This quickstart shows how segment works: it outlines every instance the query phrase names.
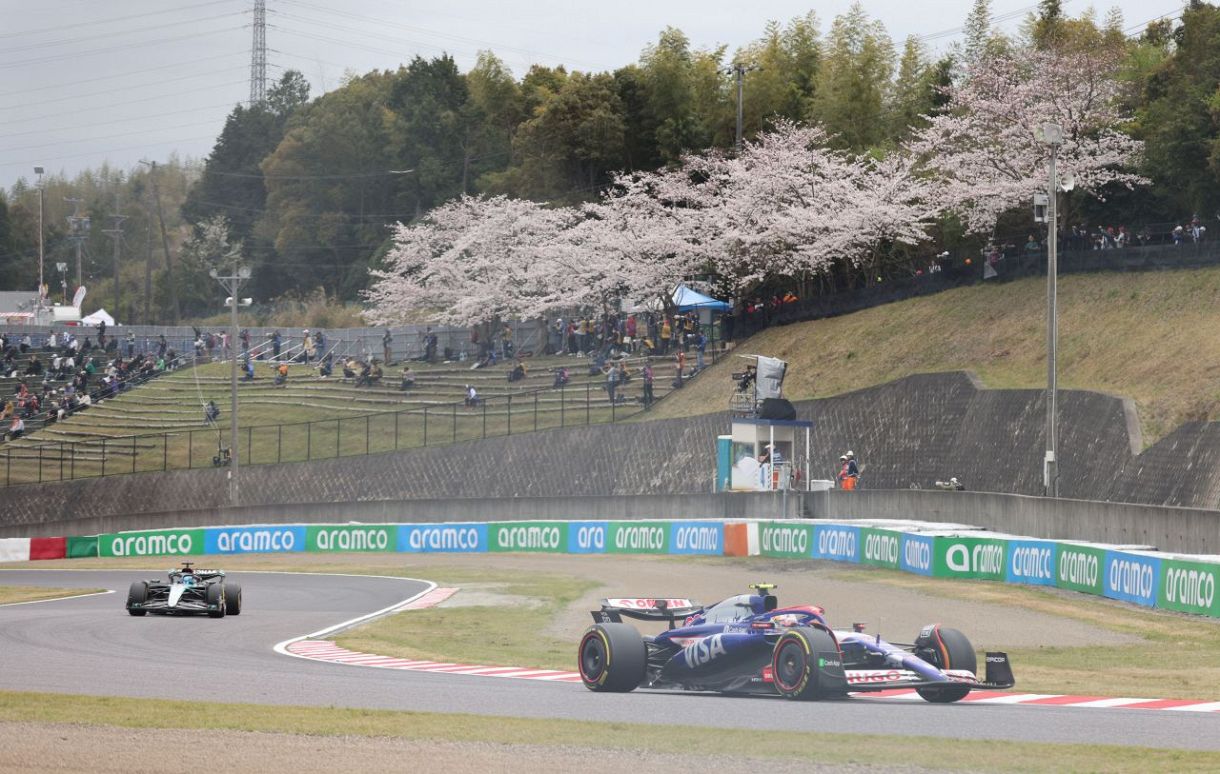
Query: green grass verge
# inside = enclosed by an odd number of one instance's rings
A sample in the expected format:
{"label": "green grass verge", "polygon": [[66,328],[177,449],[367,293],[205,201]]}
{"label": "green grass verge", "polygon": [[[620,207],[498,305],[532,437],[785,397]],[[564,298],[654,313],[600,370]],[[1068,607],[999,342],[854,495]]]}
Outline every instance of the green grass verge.
{"label": "green grass verge", "polygon": [[282,707],[229,703],[103,697],[0,691],[0,720],[30,723],[75,723],[128,728],[228,730],[322,736],[382,737],[459,742],[487,742],[509,745],[533,745],[605,751],[635,751],[659,754],[675,752],[675,739],[682,739],[681,750],[697,750],[705,756],[730,755],[831,764],[874,766],[895,765],[943,770],[1033,771],[1049,768],[1051,760],[1056,771],[1144,772],[1148,771],[1203,772],[1220,770],[1220,754],[1104,745],[1074,745],[917,738],[913,737],[731,729],[675,725],[654,725],[340,708]]}
{"label": "green grass verge", "polygon": [[889,585],[946,597],[1009,606],[1083,622],[1107,630],[1143,638],[1143,642],[1125,645],[1093,645],[1085,647],[1045,647],[1009,649],[1020,691],[1065,694],[1220,700],[1220,620],[1150,609],[1073,592],[1005,584],[934,579],[893,571],[867,567],[833,568],[835,578]]}
{"label": "green grass verge", "polygon": [[492,596],[487,604],[408,611],[376,620],[335,639],[338,645],[352,650],[396,657],[493,665],[536,666],[541,668],[574,669],[575,651],[571,640],[544,634],[559,614],[587,591],[598,586],[596,582],[555,575],[462,570],[454,568],[439,568],[428,572],[429,578],[442,586],[461,586],[459,596],[474,597],[485,594],[507,597],[498,605]]}
{"label": "green grass verge", "polygon": [[0,585],[0,605],[25,602],[49,600],[101,592],[103,589],[53,588],[30,586],[18,586]]}

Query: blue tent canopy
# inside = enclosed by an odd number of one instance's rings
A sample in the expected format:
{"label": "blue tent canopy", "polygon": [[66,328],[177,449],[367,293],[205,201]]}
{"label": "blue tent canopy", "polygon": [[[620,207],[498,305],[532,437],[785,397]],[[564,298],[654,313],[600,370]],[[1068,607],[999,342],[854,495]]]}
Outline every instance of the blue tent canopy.
{"label": "blue tent canopy", "polygon": [[727,311],[731,308],[728,303],[710,297],[691,289],[684,285],[678,285],[673,294],[673,302],[677,309],[682,312],[705,309],[713,311]]}

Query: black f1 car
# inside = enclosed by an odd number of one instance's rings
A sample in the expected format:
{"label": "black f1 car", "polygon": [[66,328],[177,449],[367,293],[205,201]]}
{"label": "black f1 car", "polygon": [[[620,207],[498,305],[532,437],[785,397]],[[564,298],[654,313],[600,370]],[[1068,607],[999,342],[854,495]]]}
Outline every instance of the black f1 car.
{"label": "black f1 car", "polygon": [[[1007,653],[985,653],[985,680],[978,680],[976,654],[968,639],[958,630],[931,623],[920,631],[913,644],[894,644],[864,633],[862,623],[849,632],[831,630],[820,606],[779,607],[771,584],[751,584],[754,593],[735,596],[705,608],[685,599],[606,599],[592,615],[596,623],[583,633],[578,652],[579,671],[586,687],[593,691],[628,692],[636,687],[780,695],[790,699],[819,699],[908,687],[931,703],[957,702],[974,689],[994,690],[1012,688],[1014,681]],[[668,623],[669,628],[654,636],[643,636],[622,618]]]}
{"label": "black f1 car", "polygon": [[221,618],[227,615],[239,615],[242,607],[242,595],[240,585],[231,581],[226,581],[224,570],[194,568],[191,562],[184,562],[181,568],[168,570],[168,582],[157,579],[133,582],[130,587],[126,607],[131,616],[142,616],[150,612],[160,614],[190,614],[205,613],[212,618]]}

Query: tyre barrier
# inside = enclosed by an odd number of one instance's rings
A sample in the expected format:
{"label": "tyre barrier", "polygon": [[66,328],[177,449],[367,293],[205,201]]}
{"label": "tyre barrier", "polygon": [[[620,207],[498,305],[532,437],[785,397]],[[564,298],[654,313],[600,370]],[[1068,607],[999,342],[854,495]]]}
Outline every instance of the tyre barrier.
{"label": "tyre barrier", "polygon": [[247,553],[347,552],[456,553],[504,552],[742,556],[826,560],[870,565],[938,578],[966,579],[1060,588],[1173,611],[1220,617],[1220,557],[1162,553],[1142,547],[1038,539],[977,530],[968,526],[916,521],[676,521],[535,521],[369,524],[285,524],[135,531],[86,536],[0,539],[0,562],[89,557],[227,555]]}

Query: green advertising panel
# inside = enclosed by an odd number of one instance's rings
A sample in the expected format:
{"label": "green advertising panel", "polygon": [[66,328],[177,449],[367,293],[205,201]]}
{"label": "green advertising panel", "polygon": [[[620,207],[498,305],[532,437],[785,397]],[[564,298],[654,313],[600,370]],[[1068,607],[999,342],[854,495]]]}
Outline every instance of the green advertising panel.
{"label": "green advertising panel", "polygon": [[759,523],[759,549],[762,556],[793,558],[810,558],[812,553],[814,529],[813,525],[797,524],[789,522]]}
{"label": "green advertising panel", "polygon": [[668,552],[669,525],[664,522],[627,521],[623,522],[610,522],[606,549],[607,553],[664,554]]}
{"label": "green advertising panel", "polygon": [[533,552],[562,553],[566,552],[568,543],[568,523],[557,521],[525,521],[523,522],[497,523],[488,524],[488,550],[495,552]]}
{"label": "green advertising panel", "polygon": [[893,569],[900,569],[902,533],[889,530],[870,528],[862,528],[860,532],[862,545],[860,556],[861,563]]}
{"label": "green advertising panel", "polygon": [[1097,595],[1104,595],[1103,578],[1105,566],[1105,549],[1096,547],[1064,543],[1058,543],[1056,561],[1056,587]]}
{"label": "green advertising panel", "polygon": [[306,531],[305,552],[382,552],[395,551],[397,547],[397,527],[393,525],[324,525],[320,526],[308,526]]}
{"label": "green advertising panel", "polygon": [[67,537],[65,549],[65,554],[66,558],[82,558],[97,557],[99,554],[99,536],[71,536]]}
{"label": "green advertising panel", "polygon": [[184,529],[114,533],[98,536],[98,555],[104,557],[181,555],[191,555],[202,554],[204,550],[204,529]]}
{"label": "green advertising panel", "polygon": [[1006,556],[1007,541],[1002,539],[947,536],[936,536],[934,540],[933,573],[934,577],[969,578],[1003,581],[1006,579]]}
{"label": "green advertising panel", "polygon": [[1220,617],[1220,601],[1217,597],[1217,588],[1220,584],[1220,564],[1210,564],[1165,558],[1162,562],[1161,585],[1156,606],[1177,611]]}

